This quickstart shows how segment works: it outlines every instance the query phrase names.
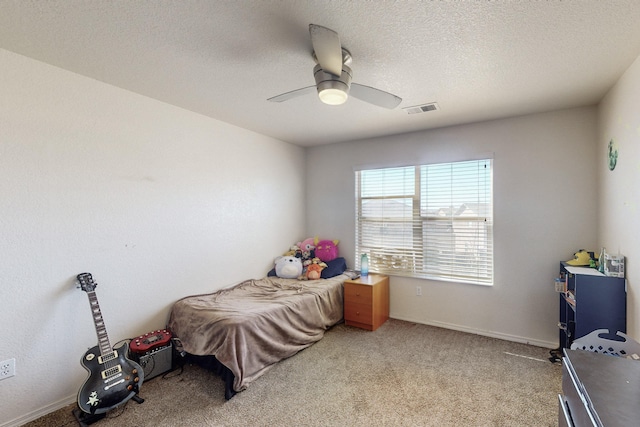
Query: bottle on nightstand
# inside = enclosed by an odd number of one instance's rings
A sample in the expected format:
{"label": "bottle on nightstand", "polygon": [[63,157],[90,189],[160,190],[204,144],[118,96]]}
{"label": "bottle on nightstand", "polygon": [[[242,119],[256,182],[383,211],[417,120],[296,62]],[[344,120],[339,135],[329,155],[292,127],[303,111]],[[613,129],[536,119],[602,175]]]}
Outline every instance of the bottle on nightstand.
{"label": "bottle on nightstand", "polygon": [[361,257],[361,275],[364,276],[368,276],[369,265],[367,253],[363,253]]}

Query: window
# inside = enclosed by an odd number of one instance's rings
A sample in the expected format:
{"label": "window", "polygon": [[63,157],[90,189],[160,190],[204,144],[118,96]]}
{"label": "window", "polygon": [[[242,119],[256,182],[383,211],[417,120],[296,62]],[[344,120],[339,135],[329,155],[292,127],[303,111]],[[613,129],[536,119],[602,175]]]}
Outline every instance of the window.
{"label": "window", "polygon": [[486,159],[460,162],[356,171],[356,262],[359,268],[361,253],[368,253],[371,271],[388,274],[487,285],[493,285],[493,275],[492,160]]}

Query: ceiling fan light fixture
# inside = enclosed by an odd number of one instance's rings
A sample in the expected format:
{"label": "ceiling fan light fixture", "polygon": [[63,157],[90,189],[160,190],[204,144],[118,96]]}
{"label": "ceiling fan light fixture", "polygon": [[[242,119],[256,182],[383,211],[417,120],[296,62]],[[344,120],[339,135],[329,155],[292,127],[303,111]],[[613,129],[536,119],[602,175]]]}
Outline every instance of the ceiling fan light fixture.
{"label": "ceiling fan light fixture", "polygon": [[326,104],[331,105],[340,105],[346,102],[348,98],[348,94],[344,88],[338,87],[328,87],[322,89],[318,88],[318,95],[321,101]]}
{"label": "ceiling fan light fixture", "polygon": [[314,74],[318,96],[323,103],[330,105],[341,105],[347,101],[350,88],[351,78],[351,69],[347,66],[343,64],[343,72],[339,77],[325,71],[318,65],[314,68]]}
{"label": "ceiling fan light fixture", "polygon": [[266,100],[272,102],[282,102],[312,92],[315,87],[320,100],[324,103],[330,105],[340,105],[346,102],[350,95],[370,104],[389,109],[394,109],[403,101],[400,97],[378,89],[360,84],[351,83],[353,74],[351,69],[352,59],[350,52],[341,46],[338,34],[334,31],[328,28],[310,23],[309,30],[313,47],[313,58],[316,64],[313,70],[316,86],[309,86],[280,94]]}

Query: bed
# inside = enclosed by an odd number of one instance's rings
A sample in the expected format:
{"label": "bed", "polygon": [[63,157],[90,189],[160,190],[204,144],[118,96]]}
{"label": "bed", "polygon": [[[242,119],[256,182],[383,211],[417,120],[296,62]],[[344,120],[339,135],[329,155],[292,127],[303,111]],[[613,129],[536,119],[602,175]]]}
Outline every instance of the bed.
{"label": "bed", "polygon": [[343,320],[343,284],[350,276],[342,274],[330,278],[314,280],[302,280],[268,277],[257,280],[248,280],[229,288],[209,294],[189,296],[177,301],[172,308],[167,326],[181,343],[185,352],[198,362],[216,371],[225,381],[225,398],[229,399],[269,370],[275,363],[293,355],[323,338],[326,330]]}

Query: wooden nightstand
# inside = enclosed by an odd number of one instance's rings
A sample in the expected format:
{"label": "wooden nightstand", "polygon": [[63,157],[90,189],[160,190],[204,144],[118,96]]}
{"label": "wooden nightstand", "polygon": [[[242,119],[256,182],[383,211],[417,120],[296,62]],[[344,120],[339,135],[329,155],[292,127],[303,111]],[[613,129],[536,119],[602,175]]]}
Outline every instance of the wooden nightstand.
{"label": "wooden nightstand", "polygon": [[374,274],[370,274],[353,280],[346,280],[344,283],[344,315],[345,323],[348,325],[374,331],[389,318],[389,279],[387,275]]}

